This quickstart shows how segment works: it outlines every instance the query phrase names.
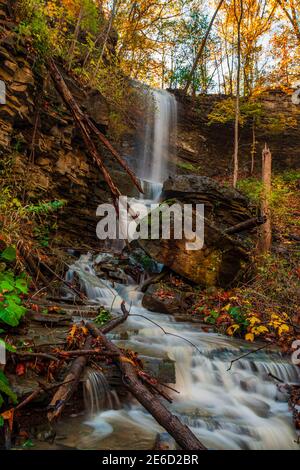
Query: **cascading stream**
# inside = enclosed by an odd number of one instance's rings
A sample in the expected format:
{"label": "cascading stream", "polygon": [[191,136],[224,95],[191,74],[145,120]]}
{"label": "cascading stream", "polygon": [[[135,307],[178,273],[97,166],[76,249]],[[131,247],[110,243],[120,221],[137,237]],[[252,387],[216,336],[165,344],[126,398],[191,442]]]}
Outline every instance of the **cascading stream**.
{"label": "cascading stream", "polygon": [[[297,438],[287,402],[286,392],[278,387],[267,374],[271,373],[286,383],[297,383],[299,379],[298,369],[278,352],[259,351],[233,364],[232,369],[228,371],[229,361],[256,347],[234,339],[213,333],[204,332],[194,324],[184,323],[176,323],[171,316],[150,312],[141,306],[142,294],[137,286],[112,285],[107,281],[99,280],[95,274],[91,274],[91,259],[85,255],[71,269],[77,273],[86,291],[94,294],[91,299],[118,313],[123,299],[131,306],[129,319],[111,336],[118,345],[138,352],[143,355],[174,360],[176,365],[176,381],[175,388],[181,393],[173,395],[174,402],[170,407],[193,431],[208,448],[215,449],[298,449]],[[149,446],[149,439],[154,441],[156,433],[163,431],[138,403],[133,403],[120,410],[111,409],[96,414],[88,421],[98,439],[97,447],[107,446],[130,445],[123,433],[124,427],[136,428],[140,441]],[[150,320],[158,324],[165,330],[187,339],[198,347],[202,354],[181,338],[165,335],[160,328],[149,321]],[[128,340],[120,340],[122,330],[127,332]],[[136,448],[140,448],[140,442],[136,442]],[[93,279],[91,290],[91,276]]]}

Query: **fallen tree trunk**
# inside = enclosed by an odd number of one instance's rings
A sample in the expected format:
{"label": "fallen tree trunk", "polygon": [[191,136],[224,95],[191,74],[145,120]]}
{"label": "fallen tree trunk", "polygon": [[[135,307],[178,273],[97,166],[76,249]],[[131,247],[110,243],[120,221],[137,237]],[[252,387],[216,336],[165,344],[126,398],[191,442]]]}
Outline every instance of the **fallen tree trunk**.
{"label": "fallen tree trunk", "polygon": [[[54,395],[49,406],[50,410],[47,415],[49,422],[56,420],[59,418],[67,403],[71,398],[77,387],[81,376],[91,354],[92,336],[88,336],[84,345],[83,351],[89,351],[90,355],[84,353],[76,358],[73,362],[64,380],[64,384],[60,387]],[[125,307],[124,301],[121,305],[123,315],[117,318],[112,320],[107,324],[103,326],[101,331],[107,333],[127,319],[129,313]]]}
{"label": "fallen tree trunk", "polygon": [[121,194],[119,190],[116,186],[106,168],[92,139],[91,138],[88,125],[84,114],[74,99],[63,78],[52,58],[48,62],[49,69],[56,88],[59,93],[72,114],[76,123],[81,131],[83,139],[88,150],[94,161],[98,166],[102,173],[104,178],[110,189],[116,210],[117,210],[117,201]]}
{"label": "fallen tree trunk", "polygon": [[254,217],[247,220],[232,226],[232,227],[227,228],[225,231],[226,234],[231,234],[238,233],[244,231],[249,230],[257,226],[264,224],[266,221],[266,217]]}
{"label": "fallen tree trunk", "polygon": [[101,327],[100,330],[102,334],[105,334],[109,332],[125,321],[126,321],[129,315],[129,310],[128,312],[125,306],[125,304],[124,300],[121,304],[122,316],[117,317],[111,320]]}
{"label": "fallen tree trunk", "polygon": [[[84,355],[81,355],[74,360],[69,371],[66,376],[64,380],[65,383],[60,387],[54,395],[51,401],[49,406],[50,410],[47,414],[47,417],[50,423],[51,422],[58,419],[65,407],[65,406],[72,396],[77,386],[83,371],[87,363],[88,356]],[[86,340],[84,346],[83,350],[91,349],[92,343],[92,338],[90,335]]]}
{"label": "fallen tree trunk", "polygon": [[135,366],[127,357],[123,355],[119,348],[109,341],[103,333],[91,323],[87,323],[86,325],[92,335],[96,338],[100,339],[103,345],[108,352],[116,354],[114,361],[118,366],[122,374],[124,384],[133,395],[147,410],[156,420],[161,426],[165,428],[176,441],[181,448],[185,450],[206,450],[205,446],[201,443],[188,427],[182,424],[180,420],[165,407],[156,396],[155,397],[140,380],[137,375],[137,371]]}
{"label": "fallen tree trunk", "polygon": [[59,93],[70,110],[77,124],[80,129],[87,148],[93,159],[100,169],[103,175],[105,180],[109,187],[116,207],[116,201],[121,194],[119,190],[113,181],[103,162],[103,161],[90,135],[91,130],[107,148],[118,162],[125,170],[139,191],[143,194],[143,190],[139,181],[127,164],[104,136],[84,113],[76,102],[56,65],[51,58],[48,62],[51,76]]}
{"label": "fallen tree trunk", "polygon": [[127,173],[139,191],[139,192],[144,193],[144,192],[138,179],[133,172],[119,154],[110,143],[108,140],[93,123],[88,117],[86,117],[87,121],[88,124],[90,128],[97,136],[110,152],[114,157],[116,160],[122,167]]}

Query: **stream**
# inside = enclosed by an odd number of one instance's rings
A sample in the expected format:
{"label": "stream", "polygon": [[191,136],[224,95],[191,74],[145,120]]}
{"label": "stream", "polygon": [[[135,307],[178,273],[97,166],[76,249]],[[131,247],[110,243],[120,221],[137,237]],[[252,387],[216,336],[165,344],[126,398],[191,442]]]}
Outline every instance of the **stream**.
{"label": "stream", "polygon": [[[77,272],[91,300],[109,308],[113,305],[114,313],[120,312],[121,301],[125,300],[130,312],[129,320],[109,335],[118,345],[135,351],[142,355],[159,358],[169,358],[175,362],[176,382],[174,386],[180,393],[171,392],[173,403],[169,406],[172,412],[180,417],[209,449],[298,449],[297,438],[288,405],[286,392],[267,374],[271,373],[286,383],[298,383],[298,369],[277,351],[258,351],[236,362],[229,371],[230,361],[256,347],[242,341],[216,334],[202,331],[200,325],[187,323],[178,323],[170,316],[163,314],[150,312],[141,306],[142,294],[139,290],[139,286],[115,284],[115,289],[108,281],[98,280],[93,268],[91,255],[83,255],[72,267],[71,274]],[[156,434],[164,431],[138,403],[133,401],[118,409],[110,409],[94,413],[88,418],[80,418],[77,425],[83,427],[80,433],[69,428],[67,441],[78,448],[116,449],[153,449]],[[106,394],[103,384],[96,384],[92,394]],[[179,336],[165,335],[158,325],[168,332]],[[126,330],[128,340],[119,339]],[[195,348],[185,340],[194,343]]]}
{"label": "stream", "polygon": [[[176,384],[170,384],[180,393],[170,392],[174,402],[169,405],[170,410],[189,426],[202,443],[210,449],[299,449],[296,433],[288,406],[286,392],[268,374],[272,374],[286,383],[297,383],[299,379],[299,370],[277,351],[259,351],[237,361],[228,369],[231,361],[256,347],[243,341],[213,333],[204,332],[199,324],[177,323],[172,316],[151,312],[142,307],[142,294],[138,285],[111,284],[108,280],[99,279],[95,273],[93,256],[87,254],[76,261],[67,274],[67,280],[72,280],[75,271],[90,301],[112,310],[115,314],[119,314],[121,303],[124,299],[130,312],[128,320],[109,335],[118,345],[137,352],[142,355],[158,358],[167,358],[175,363]],[[152,449],[157,435],[164,431],[148,413],[135,401],[121,405],[116,395],[112,395],[103,376],[90,376],[85,391],[90,412],[89,416],[77,416],[63,421],[59,424],[60,446],[69,448],[88,449],[125,450]],[[145,122],[144,148],[135,170],[142,181],[145,191],[144,199],[156,202],[159,198],[163,182],[168,177],[169,153],[176,131],[177,109],[175,98],[165,91],[156,90],[153,94],[154,104],[154,116]],[[96,262],[101,263],[101,257],[106,258],[104,252]],[[178,336],[166,335],[161,328],[167,332]],[[128,339],[122,340],[126,331]]]}

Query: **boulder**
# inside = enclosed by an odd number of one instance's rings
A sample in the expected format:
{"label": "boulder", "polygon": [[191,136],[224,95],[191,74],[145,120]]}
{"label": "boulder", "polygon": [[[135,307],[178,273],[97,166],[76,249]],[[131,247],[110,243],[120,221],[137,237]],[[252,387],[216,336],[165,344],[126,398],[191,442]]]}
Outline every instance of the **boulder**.
{"label": "boulder", "polygon": [[181,297],[174,289],[165,295],[160,295],[162,288],[160,284],[157,284],[149,286],[143,298],[142,303],[143,307],[153,312],[158,312],[168,314],[174,314],[182,312],[182,304]]}
{"label": "boulder", "polygon": [[221,185],[216,181],[211,178],[205,176],[189,175],[180,175],[175,177],[171,177],[164,183],[163,190],[163,200],[175,199],[186,204],[205,204],[205,217],[220,228],[226,228],[248,219],[252,216],[247,198],[238,191],[232,188]]}
{"label": "boulder", "polygon": [[186,245],[188,241],[184,238],[180,239],[161,239],[139,240],[139,244],[149,256],[168,267],[174,272],[195,283],[205,286],[219,286],[225,288],[230,286],[240,279],[248,264],[249,258],[248,250],[240,237],[226,235],[225,230],[231,226],[250,218],[251,214],[247,201],[240,193],[232,189],[223,187],[210,178],[184,175],[168,180],[164,185],[163,195],[165,199],[165,204],[171,205],[175,203],[186,204],[196,203],[205,205],[204,234],[204,244],[202,248],[197,250],[189,250]]}

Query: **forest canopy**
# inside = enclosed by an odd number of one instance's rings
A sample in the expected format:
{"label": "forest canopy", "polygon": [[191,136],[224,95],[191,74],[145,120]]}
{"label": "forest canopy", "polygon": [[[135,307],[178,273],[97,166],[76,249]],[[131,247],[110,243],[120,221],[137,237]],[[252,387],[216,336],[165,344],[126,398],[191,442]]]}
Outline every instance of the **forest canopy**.
{"label": "forest canopy", "polygon": [[[110,69],[117,66],[125,75],[157,87],[184,88],[189,78],[193,93],[205,93],[209,92],[235,94],[237,62],[240,55],[241,95],[248,96],[267,87],[292,87],[299,76],[299,54],[300,33],[299,0],[225,0],[221,1],[207,0],[105,0],[19,0],[18,5],[21,32],[32,35],[41,54],[55,53],[68,61],[70,67],[74,66],[78,71],[90,76],[103,76],[103,64]],[[195,59],[197,63],[194,73],[190,76]]]}

